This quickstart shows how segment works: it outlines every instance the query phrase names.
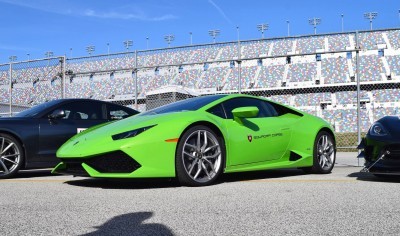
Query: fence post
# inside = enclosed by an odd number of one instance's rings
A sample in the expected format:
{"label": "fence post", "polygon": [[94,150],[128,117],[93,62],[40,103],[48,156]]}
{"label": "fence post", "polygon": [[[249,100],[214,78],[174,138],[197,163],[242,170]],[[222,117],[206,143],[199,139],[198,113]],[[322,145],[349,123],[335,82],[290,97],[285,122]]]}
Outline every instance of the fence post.
{"label": "fence post", "polygon": [[12,91],[13,85],[12,76],[13,78],[12,73],[12,67],[13,63],[11,62],[10,61],[9,70],[9,77],[10,81],[9,92],[9,115],[11,118],[12,114]]}
{"label": "fence post", "polygon": [[64,100],[65,96],[65,75],[66,69],[65,71],[66,67],[66,56],[64,56],[60,59],[62,59],[61,71],[62,75],[61,77],[62,81],[61,80],[62,88],[62,97]]}
{"label": "fence post", "polygon": [[138,93],[137,89],[138,89],[137,83],[138,75],[137,76],[138,71],[137,66],[138,68],[138,64],[137,62],[138,58],[137,54],[137,50],[135,50],[135,65],[134,70],[133,70],[135,74],[134,78],[135,92],[135,109],[138,110],[138,106],[137,101],[138,97]]}
{"label": "fence post", "polygon": [[[360,48],[358,40],[358,31],[355,32],[356,52],[356,74],[357,92],[357,142],[359,142],[355,145],[358,145],[361,141],[361,121],[360,98],[360,87],[359,64],[359,52]],[[358,157],[358,166],[360,166],[360,161]]]}

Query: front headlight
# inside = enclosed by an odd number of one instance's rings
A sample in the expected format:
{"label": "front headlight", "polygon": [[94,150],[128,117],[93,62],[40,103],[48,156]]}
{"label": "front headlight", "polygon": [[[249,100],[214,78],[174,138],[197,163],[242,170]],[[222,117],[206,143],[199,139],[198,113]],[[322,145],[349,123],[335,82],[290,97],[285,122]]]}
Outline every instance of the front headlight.
{"label": "front headlight", "polygon": [[389,134],[386,130],[380,123],[377,122],[373,124],[370,129],[369,134],[373,136],[384,136]]}
{"label": "front headlight", "polygon": [[133,130],[128,131],[121,133],[113,135],[112,134],[112,138],[113,140],[117,140],[124,139],[134,137],[147,130],[157,125],[151,125],[153,126],[148,126]]}

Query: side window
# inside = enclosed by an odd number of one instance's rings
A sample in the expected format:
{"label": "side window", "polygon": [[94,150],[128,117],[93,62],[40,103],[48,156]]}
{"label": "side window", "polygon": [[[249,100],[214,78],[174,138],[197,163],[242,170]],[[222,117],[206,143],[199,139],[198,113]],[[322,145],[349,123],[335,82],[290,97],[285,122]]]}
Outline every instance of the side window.
{"label": "side window", "polygon": [[224,110],[221,104],[219,104],[215,106],[209,109],[208,108],[208,112],[219,117],[226,119],[225,111]]}
{"label": "side window", "polygon": [[64,110],[64,111],[66,115],[63,119],[77,120],[95,120],[102,119],[102,104],[97,102],[79,101],[75,101],[61,106],[56,109],[58,109]]}
{"label": "side window", "polygon": [[228,119],[233,119],[232,109],[233,110],[239,107],[243,107],[254,106],[258,108],[259,109],[258,118],[265,117],[270,117],[275,116],[278,114],[277,113],[273,107],[267,102],[262,100],[251,98],[235,98],[227,101],[223,103],[226,113]]}
{"label": "side window", "polygon": [[134,113],[130,112],[132,111],[116,105],[110,104],[108,104],[107,107],[107,119],[110,120],[117,120],[126,118],[132,115],[134,115]]}
{"label": "side window", "polygon": [[270,116],[279,116],[279,114],[277,110],[276,110],[274,105],[276,104],[272,104],[266,101],[264,101],[266,108],[267,110],[268,108]]}

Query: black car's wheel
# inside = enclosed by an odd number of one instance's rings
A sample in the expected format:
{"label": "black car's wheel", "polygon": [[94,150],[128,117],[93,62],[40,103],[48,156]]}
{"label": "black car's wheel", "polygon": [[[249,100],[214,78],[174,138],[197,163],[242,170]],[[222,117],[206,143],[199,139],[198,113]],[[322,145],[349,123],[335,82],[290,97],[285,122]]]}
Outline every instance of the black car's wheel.
{"label": "black car's wheel", "polygon": [[336,145],[333,136],[329,133],[325,131],[320,131],[317,136],[314,143],[313,166],[309,168],[304,168],[304,171],[311,173],[324,174],[330,173],[334,167],[336,155]]}
{"label": "black car's wheel", "polygon": [[222,172],[225,160],[225,147],[223,139],[218,137],[210,128],[200,125],[199,126],[195,126],[187,130],[182,136],[179,141],[176,156],[176,172],[179,182],[184,185],[191,186],[205,186],[213,183]]}
{"label": "black car's wheel", "polygon": [[24,156],[22,147],[18,140],[8,134],[4,134],[0,133],[0,178],[10,178],[16,174],[23,164]]}

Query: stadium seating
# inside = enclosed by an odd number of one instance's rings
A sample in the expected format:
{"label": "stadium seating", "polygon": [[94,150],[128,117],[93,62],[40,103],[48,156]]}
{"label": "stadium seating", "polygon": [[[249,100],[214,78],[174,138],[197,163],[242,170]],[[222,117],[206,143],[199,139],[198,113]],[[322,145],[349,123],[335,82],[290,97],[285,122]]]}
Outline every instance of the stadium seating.
{"label": "stadium seating", "polygon": [[[328,51],[333,52],[346,50],[347,48],[351,46],[349,36],[348,34],[336,34],[334,35],[330,35],[326,36],[328,43]],[[353,43],[354,45],[354,42]]]}
{"label": "stadium seating", "polygon": [[349,79],[349,69],[347,63],[347,59],[340,57],[336,58],[330,58],[322,59],[321,62],[321,68],[322,76],[324,79],[324,83],[327,84],[342,83],[346,83],[350,82]]}
{"label": "stadium seating", "polygon": [[385,42],[382,36],[382,32],[381,31],[373,32],[363,32],[358,34],[359,47],[360,45],[361,49],[366,50],[378,49],[378,44],[385,44]]}
{"label": "stadium seating", "polygon": [[302,37],[298,39],[297,40],[296,48],[296,52],[301,54],[314,53],[318,50],[317,49],[325,49],[324,40],[325,37],[321,36],[314,36],[312,37]]}
{"label": "stadium seating", "polygon": [[[294,106],[309,113],[322,117],[335,126],[336,132],[356,132],[357,113],[355,85],[358,64],[358,73],[363,89],[360,96],[363,104],[360,114],[362,130],[366,130],[376,119],[389,114],[398,115],[400,95],[399,83],[400,79],[400,29],[338,33],[322,35],[297,36],[285,38],[265,39],[241,41],[239,46],[237,42],[233,42],[160,49],[108,55],[67,59],[66,64],[65,97],[91,98],[103,100],[131,99],[138,95],[139,103],[138,108],[141,112],[146,110],[145,98],[147,93],[168,85],[177,85],[194,90],[200,94],[211,94],[217,92],[235,93],[239,89],[238,51],[242,60],[241,69],[241,91],[252,94],[269,94],[267,99]],[[63,85],[61,81],[62,65],[26,65],[17,63],[12,72],[12,104],[30,106],[62,96]],[[0,102],[6,104],[10,102],[10,75],[8,65],[0,65]],[[357,58],[355,52],[342,52],[351,49],[355,49],[356,41],[361,48]],[[134,71],[137,59],[138,71]],[[134,84],[137,77],[137,92]]]}
{"label": "stadium seating", "polygon": [[387,35],[390,45],[392,48],[392,49],[396,50],[400,49],[400,30],[389,30],[391,31],[387,31]]}
{"label": "stadium seating", "polygon": [[295,64],[290,64],[290,65],[287,77],[287,81],[292,82],[302,82],[313,81],[315,77],[317,72],[316,69],[316,63],[299,63]]}
{"label": "stadium seating", "polygon": [[[382,79],[382,75],[380,74],[384,73],[383,68],[383,66],[378,55],[370,55],[366,56],[360,56],[359,59],[360,80],[361,82],[372,81],[381,81]],[[354,58],[353,65],[355,65],[355,60]]]}
{"label": "stadium seating", "polygon": [[275,65],[271,66],[262,66],[261,71],[258,79],[257,82],[254,87],[257,88],[268,88],[280,86],[280,84],[279,84],[283,78],[284,72],[284,65]]}

